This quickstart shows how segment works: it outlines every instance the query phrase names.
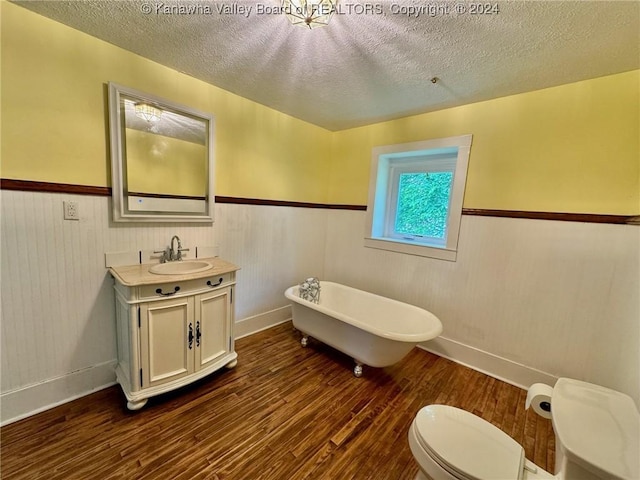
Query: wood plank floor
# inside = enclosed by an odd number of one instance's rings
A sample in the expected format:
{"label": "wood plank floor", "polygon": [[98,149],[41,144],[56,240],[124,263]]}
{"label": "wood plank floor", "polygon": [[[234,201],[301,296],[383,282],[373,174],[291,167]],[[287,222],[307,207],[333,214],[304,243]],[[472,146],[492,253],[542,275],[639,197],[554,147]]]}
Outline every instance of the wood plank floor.
{"label": "wood plank floor", "polygon": [[495,424],[524,446],[527,458],[549,471],[554,469],[554,436],[550,422],[523,408],[527,392],[416,348],[400,364],[384,369],[366,368],[362,379],[353,377],[351,359],[313,340],[306,350],[299,345],[300,334],[287,323],[237,341],[239,363],[235,369],[218,372],[187,388],[151,399],[145,408],[137,412],[127,412],[125,399],[117,385],[0,429],[2,479],[224,479],[237,480],[366,479],[385,480],[414,479],[418,469],[408,448],[407,431],[416,412],[425,404],[440,403],[461,407]]}

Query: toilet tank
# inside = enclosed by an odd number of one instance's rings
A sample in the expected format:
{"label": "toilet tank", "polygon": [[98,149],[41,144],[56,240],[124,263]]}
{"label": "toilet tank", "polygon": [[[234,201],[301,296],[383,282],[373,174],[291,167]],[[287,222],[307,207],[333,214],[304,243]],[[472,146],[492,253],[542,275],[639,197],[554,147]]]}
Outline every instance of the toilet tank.
{"label": "toilet tank", "polygon": [[624,394],[607,388],[576,380],[562,378],[557,381],[552,393],[552,420],[556,438],[556,474],[561,473],[564,480],[594,480],[599,479],[634,480],[640,478],[640,416],[632,399]]}

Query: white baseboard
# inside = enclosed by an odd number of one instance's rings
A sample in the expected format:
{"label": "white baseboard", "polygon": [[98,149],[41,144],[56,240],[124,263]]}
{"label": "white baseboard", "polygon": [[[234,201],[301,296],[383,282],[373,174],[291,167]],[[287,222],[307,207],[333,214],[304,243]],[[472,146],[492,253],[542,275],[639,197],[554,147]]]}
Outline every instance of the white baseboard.
{"label": "white baseboard", "polygon": [[5,425],[36,414],[115,384],[115,360],[80,370],[55,378],[0,394],[0,425]]}
{"label": "white baseboard", "polygon": [[551,386],[555,385],[558,378],[550,374],[518,363],[444,337],[438,337],[419,346],[420,348],[490,376],[526,390],[534,383],[544,383]]}
{"label": "white baseboard", "polygon": [[[550,374],[461,343],[444,337],[439,337],[433,340],[417,346],[425,350],[510,384],[526,390],[534,383],[543,383],[554,386],[558,378]],[[290,306],[286,306],[242,320],[235,324],[235,339],[248,336],[290,320],[292,316]]]}
{"label": "white baseboard", "polygon": [[[0,425],[5,425],[33,415],[115,384],[115,360],[84,369],[59,377],[0,394]],[[420,348],[526,390],[532,383],[544,383],[553,386],[557,380],[555,376],[512,361],[444,337],[440,337],[419,346]],[[235,339],[242,338],[291,320],[291,309],[288,305],[280,308],[244,319],[235,324]]]}
{"label": "white baseboard", "polygon": [[[439,337],[433,340],[417,346],[425,350],[510,384],[526,390],[534,383],[543,383],[554,386],[558,378],[550,374],[461,343],[444,337]],[[272,327],[290,320],[292,315],[290,306],[280,308],[242,320],[235,324],[235,338],[242,338]]]}
{"label": "white baseboard", "polygon": [[[6,425],[71,401],[115,384],[115,370],[116,360],[96,365],[61,376],[0,394],[0,426]],[[239,321],[235,325],[235,338],[241,338],[291,320],[291,306],[283,307]]]}
{"label": "white baseboard", "polygon": [[286,306],[279,308],[241,320],[235,323],[234,330],[234,335],[235,339],[242,338],[285,322],[291,320],[292,316],[290,304]]}

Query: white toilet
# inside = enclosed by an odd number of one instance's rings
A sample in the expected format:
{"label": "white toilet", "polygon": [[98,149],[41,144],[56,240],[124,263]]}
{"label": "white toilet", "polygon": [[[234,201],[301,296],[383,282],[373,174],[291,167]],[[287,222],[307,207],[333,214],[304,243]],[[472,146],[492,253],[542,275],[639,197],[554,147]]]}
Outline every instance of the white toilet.
{"label": "white toilet", "polygon": [[552,421],[556,439],[556,475],[546,472],[525,458],[523,448],[508,435],[490,423],[470,413],[451,406],[439,405],[426,406],[419,411],[409,430],[409,444],[413,455],[420,467],[416,480],[521,480],[544,479],[567,480],[640,479],[640,416],[632,399],[627,395],[599,386],[576,380],[562,378],[557,381],[552,394]]}

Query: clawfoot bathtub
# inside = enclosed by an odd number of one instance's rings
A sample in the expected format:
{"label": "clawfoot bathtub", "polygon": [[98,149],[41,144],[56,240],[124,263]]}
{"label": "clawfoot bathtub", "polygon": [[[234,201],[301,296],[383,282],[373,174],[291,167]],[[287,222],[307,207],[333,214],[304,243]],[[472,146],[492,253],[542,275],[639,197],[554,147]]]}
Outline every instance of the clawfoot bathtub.
{"label": "clawfoot bathtub", "polygon": [[352,357],[355,361],[354,376],[361,377],[363,365],[374,367],[384,367],[392,365],[403,359],[417,343],[433,339],[442,333],[442,324],[436,316],[426,310],[401,302],[332,282],[321,281],[320,303],[316,304],[299,297],[298,286],[289,287],[285,292],[285,296],[292,302],[293,326],[303,334],[301,343],[304,348],[307,344],[308,337],[312,337]]}

